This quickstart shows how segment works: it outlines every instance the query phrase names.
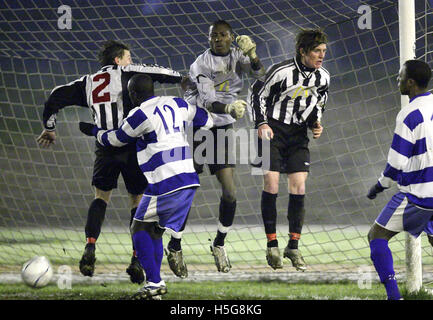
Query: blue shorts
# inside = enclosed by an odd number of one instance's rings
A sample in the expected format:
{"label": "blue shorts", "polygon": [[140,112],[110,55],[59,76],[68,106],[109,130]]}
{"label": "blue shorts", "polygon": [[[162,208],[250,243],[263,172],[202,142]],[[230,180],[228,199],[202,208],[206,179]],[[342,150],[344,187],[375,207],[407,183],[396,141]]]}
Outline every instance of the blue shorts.
{"label": "blue shorts", "polygon": [[157,222],[162,229],[170,229],[176,232],[179,232],[184,223],[190,209],[197,187],[192,188],[186,188],[161,196],[151,196],[143,195],[142,199],[136,211],[134,218],[136,220],[144,222]]}
{"label": "blue shorts", "polygon": [[433,210],[422,209],[409,202],[405,194],[399,192],[394,195],[382,211],[376,220],[376,223],[389,231],[398,232],[407,231],[415,237],[418,237],[424,230],[429,236],[433,236]]}

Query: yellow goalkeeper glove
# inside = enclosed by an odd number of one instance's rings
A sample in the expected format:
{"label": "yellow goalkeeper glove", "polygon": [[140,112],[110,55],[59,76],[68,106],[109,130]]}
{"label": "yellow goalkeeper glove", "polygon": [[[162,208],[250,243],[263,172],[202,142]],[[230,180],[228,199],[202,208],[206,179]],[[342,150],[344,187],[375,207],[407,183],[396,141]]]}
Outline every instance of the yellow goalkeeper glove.
{"label": "yellow goalkeeper glove", "polygon": [[225,112],[231,115],[233,118],[238,119],[243,117],[245,113],[246,103],[245,101],[241,100],[236,100],[236,101],[230,104],[227,104],[225,108]]}
{"label": "yellow goalkeeper glove", "polygon": [[241,35],[236,37],[236,41],[239,47],[242,51],[244,55],[246,55],[251,59],[249,60],[253,60],[257,58],[256,49],[256,45],[255,43],[249,36],[245,35]]}

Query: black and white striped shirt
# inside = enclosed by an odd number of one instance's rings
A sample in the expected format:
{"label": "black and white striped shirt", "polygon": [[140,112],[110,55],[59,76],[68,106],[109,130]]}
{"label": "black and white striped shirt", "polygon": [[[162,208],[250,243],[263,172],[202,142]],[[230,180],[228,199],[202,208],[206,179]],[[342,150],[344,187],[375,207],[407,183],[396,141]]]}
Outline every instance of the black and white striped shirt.
{"label": "black and white striped shirt", "polygon": [[90,108],[93,119],[98,128],[106,130],[115,129],[119,128],[123,120],[134,107],[131,103],[127,89],[127,84],[129,80],[134,74],[141,73],[149,75],[155,81],[162,83],[180,83],[182,79],[181,74],[174,70],[156,65],[135,64],[131,64],[127,66],[109,65],[102,68],[96,73],[84,76],[68,84],[59,86],[54,88],[45,104],[43,115],[43,124],[46,130],[55,130],[56,122],[56,116],[59,110],[67,106],[75,105]]}
{"label": "black and white striped shirt", "polygon": [[306,124],[311,127],[315,121],[320,120],[328,97],[328,90],[330,79],[330,75],[328,71],[322,67],[318,69],[314,69],[306,67],[295,58],[271,66],[268,70],[264,81],[256,80],[250,88],[248,96],[249,103],[252,108],[256,128],[266,123],[269,118],[282,122],[289,125],[302,125]]}

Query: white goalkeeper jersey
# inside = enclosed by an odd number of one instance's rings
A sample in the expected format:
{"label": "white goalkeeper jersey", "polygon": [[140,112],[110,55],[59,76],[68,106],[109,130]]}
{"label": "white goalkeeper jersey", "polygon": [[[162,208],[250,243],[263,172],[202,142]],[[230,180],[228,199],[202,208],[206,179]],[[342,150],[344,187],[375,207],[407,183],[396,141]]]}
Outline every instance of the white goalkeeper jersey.
{"label": "white goalkeeper jersey", "polygon": [[398,113],[396,121],[396,126],[391,146],[389,153],[386,167],[379,179],[379,183],[386,188],[390,187],[392,181],[397,182],[399,190],[406,195],[409,200],[416,205],[424,208],[433,209],[433,95],[428,92],[412,98],[408,106],[404,108]]}
{"label": "white goalkeeper jersey", "polygon": [[[223,104],[228,104],[235,101],[243,86],[242,74],[251,75],[256,78],[263,76],[263,70],[254,71],[251,67],[251,63],[249,57],[243,55],[242,51],[238,48],[232,47],[226,56],[222,56],[214,55],[209,48],[198,57],[190,67],[189,74],[190,79],[196,84],[196,89],[187,91],[184,96],[185,100],[192,104],[196,104],[209,110],[213,102],[219,102]],[[228,114],[220,114],[212,113],[214,120],[215,126],[221,126],[236,122],[236,120]]]}
{"label": "white goalkeeper jersey", "polygon": [[181,98],[163,96],[159,97],[153,97],[145,101],[139,107],[133,108],[118,130],[99,130],[97,136],[98,142],[105,146],[121,147],[129,143],[136,143],[138,163],[149,184],[143,194],[157,196],[170,193],[181,189],[200,185],[198,175],[195,171],[190,147],[187,139],[186,128],[191,122],[194,127],[212,128],[213,124],[212,118],[207,110],[189,104]]}

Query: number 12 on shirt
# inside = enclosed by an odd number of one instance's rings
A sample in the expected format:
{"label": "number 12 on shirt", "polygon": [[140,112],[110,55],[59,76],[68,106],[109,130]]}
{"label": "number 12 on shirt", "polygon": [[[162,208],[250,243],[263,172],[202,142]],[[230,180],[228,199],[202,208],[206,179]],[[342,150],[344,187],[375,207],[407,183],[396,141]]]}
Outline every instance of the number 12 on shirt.
{"label": "number 12 on shirt", "polygon": [[180,130],[178,126],[176,126],[175,117],[175,112],[172,107],[168,105],[164,105],[162,108],[164,112],[164,114],[169,115],[168,119],[169,117],[170,119],[170,115],[168,111],[170,111],[171,115],[172,123],[171,129],[167,124],[167,122],[163,114],[159,108],[158,105],[155,109],[155,110],[153,114],[158,114],[163,124],[165,131],[167,135],[173,133],[180,132]]}

